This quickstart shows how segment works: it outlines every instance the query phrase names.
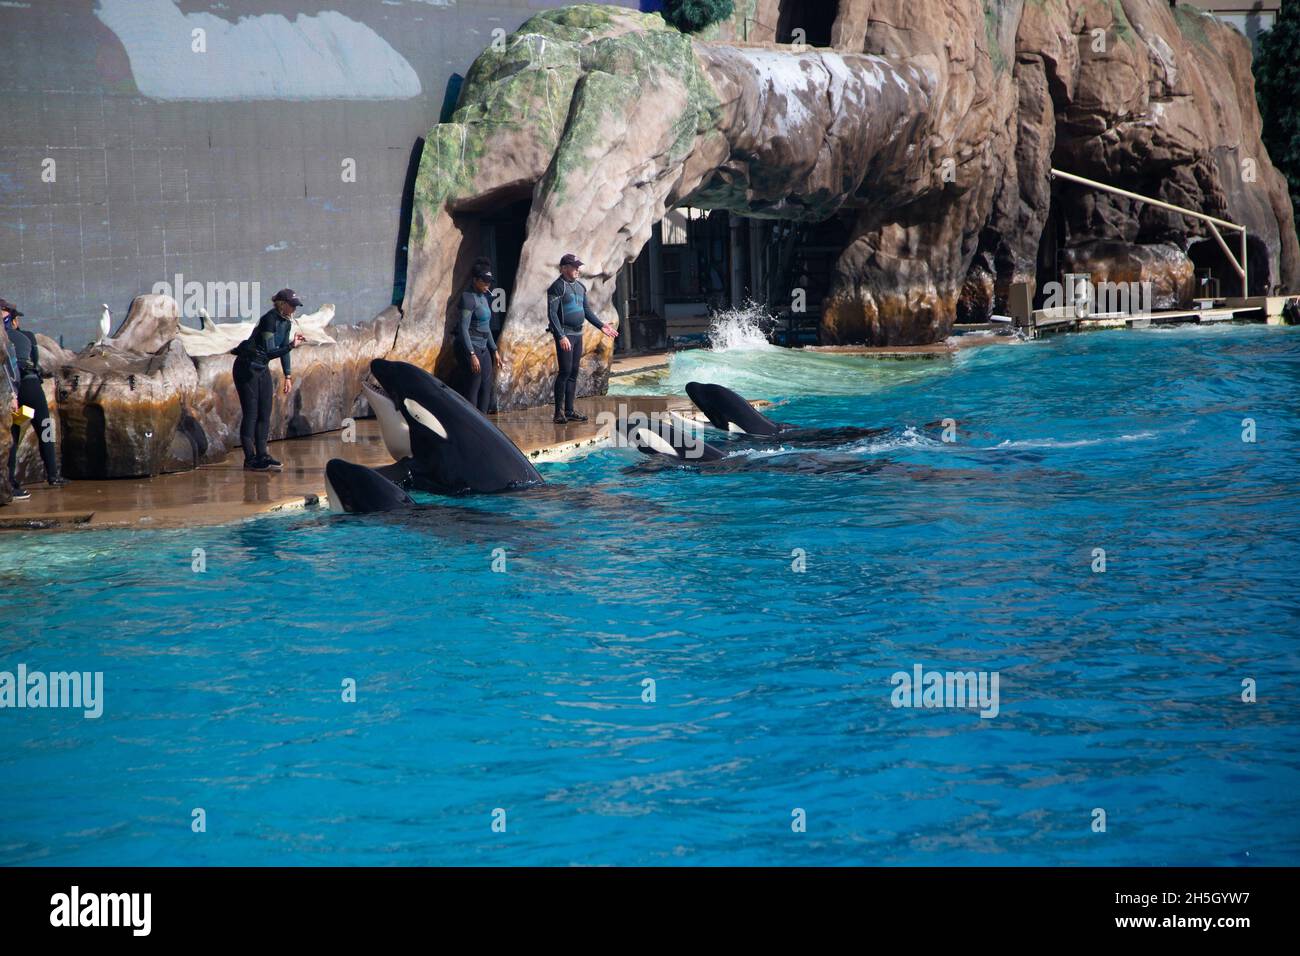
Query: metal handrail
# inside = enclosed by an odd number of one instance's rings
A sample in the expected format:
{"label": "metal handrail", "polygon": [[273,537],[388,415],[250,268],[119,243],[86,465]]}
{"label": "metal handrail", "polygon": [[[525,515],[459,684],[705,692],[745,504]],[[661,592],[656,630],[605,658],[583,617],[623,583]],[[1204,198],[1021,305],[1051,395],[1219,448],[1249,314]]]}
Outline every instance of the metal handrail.
{"label": "metal handrail", "polygon": [[[1051,168],[1049,172],[1051,176],[1080,184],[1182,214],[1209,223],[1211,232],[1242,281],[1242,298],[1249,297],[1247,249],[1247,230],[1245,226],[1211,216],[1201,212],[1116,187],[1074,174]],[[1241,235],[1241,257],[1239,262],[1216,227],[1221,227],[1239,231]]]}

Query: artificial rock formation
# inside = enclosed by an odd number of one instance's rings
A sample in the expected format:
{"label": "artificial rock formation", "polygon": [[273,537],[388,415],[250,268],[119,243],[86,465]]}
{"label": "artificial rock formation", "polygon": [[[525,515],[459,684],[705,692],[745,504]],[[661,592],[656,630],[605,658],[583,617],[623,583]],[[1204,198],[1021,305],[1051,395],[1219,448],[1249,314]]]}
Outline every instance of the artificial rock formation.
{"label": "artificial rock formation", "polygon": [[[474,63],[455,116],[428,136],[417,181],[405,315],[399,344],[437,368],[450,363],[448,320],[478,247],[476,213],[525,197],[530,203],[526,238],[501,340],[506,366],[498,384],[502,406],[544,402],[554,360],[545,327],[544,291],[564,250],[585,258],[593,303],[607,315],[618,268],[637,254],[668,206],[723,208],[743,215],[816,221],[840,214],[853,217],[852,238],[838,262],[821,329],[823,341],[918,345],[946,337],[960,310],[972,318],[1003,310],[1009,285],[1069,267],[1112,281],[1151,281],[1158,306],[1185,302],[1192,292],[1193,248],[1206,234],[1196,221],[1050,179],[1053,166],[1246,224],[1254,237],[1255,292],[1300,285],[1300,259],[1285,185],[1260,143],[1247,41],[1207,15],[1153,0],[840,0],[827,50],[775,45],[778,23],[796,24],[804,5],[788,0],[751,0],[707,39],[685,37],[652,15],[588,5],[540,14]],[[582,390],[601,389],[609,348],[589,329]]]}
{"label": "artificial rock formation", "polygon": [[[545,317],[545,290],[564,251],[583,257],[593,306],[611,320],[615,276],[640,251],[669,207],[685,205],[812,223],[840,216],[852,225],[822,310],[822,341],[920,345],[945,338],[958,314],[977,319],[1004,308],[1010,285],[1073,270],[1114,282],[1151,281],[1158,307],[1183,303],[1191,296],[1196,265],[1217,255],[1199,222],[1050,178],[1053,166],[1247,225],[1251,234],[1252,293],[1300,288],[1300,258],[1286,186],[1262,147],[1246,39],[1212,18],[1165,0],[838,0],[827,49],[777,44],[812,6],[795,0],[741,0],[733,19],[693,38],[667,26],[658,15],[588,4],[540,13],[474,61],[452,120],[433,128],[425,142],[415,186],[405,301],[364,324],[324,329],[329,317],[302,317],[312,345],[294,353],[295,391],[276,398],[273,438],[326,430],[365,407],[358,393],[370,359],[382,355],[453,375],[452,331],[473,260],[483,252],[479,217],[510,203],[527,202],[527,232],[499,342],[505,366],[496,384],[500,408],[547,403],[556,363]],[[227,348],[248,332],[245,326],[182,329],[170,299],[142,295],[118,335],[73,357],[42,341],[52,408],[58,408],[65,471],[71,478],[153,474],[217,459],[235,444],[239,417]],[[607,340],[587,329],[579,391],[604,391],[612,348]],[[28,439],[22,473],[35,475],[35,449]]]}
{"label": "artificial rock formation", "polygon": [[[592,304],[608,316],[615,277],[623,264],[637,255],[668,207],[685,203],[753,215],[821,221],[855,198],[863,180],[893,173],[918,137],[924,138],[943,77],[943,63],[931,55],[905,61],[859,53],[750,47],[694,41],[653,16],[606,7],[580,6],[538,15],[508,39],[505,50],[485,52],[473,65],[453,121],[433,129],[426,143],[417,181],[401,347],[410,330],[422,336],[430,364],[448,360],[449,317],[476,249],[472,218],[476,211],[524,196],[531,199],[527,233],[500,342],[505,364],[497,386],[503,407],[545,402],[556,363],[546,329],[545,294],[562,253],[575,250],[585,261]],[[609,345],[590,329],[580,389],[599,390],[608,366]]]}
{"label": "artificial rock formation", "polygon": [[[1186,304],[1193,291],[1193,256],[1217,246],[1199,221],[1067,182],[1051,183],[1046,170],[1054,167],[1245,225],[1251,234],[1251,295],[1300,288],[1300,254],[1284,179],[1273,167],[1261,141],[1248,41],[1234,30],[1193,7],[1156,0],[1026,1],[1017,26],[1014,78],[1017,91],[1014,144],[1015,158],[988,218],[973,269],[1002,296],[1012,280],[1034,281],[1036,259],[1055,250],[1065,271],[1091,272],[1098,281],[1151,281],[1157,308]],[[1224,295],[1242,294],[1235,280],[1224,284]],[[1226,236],[1236,252],[1235,233]]]}

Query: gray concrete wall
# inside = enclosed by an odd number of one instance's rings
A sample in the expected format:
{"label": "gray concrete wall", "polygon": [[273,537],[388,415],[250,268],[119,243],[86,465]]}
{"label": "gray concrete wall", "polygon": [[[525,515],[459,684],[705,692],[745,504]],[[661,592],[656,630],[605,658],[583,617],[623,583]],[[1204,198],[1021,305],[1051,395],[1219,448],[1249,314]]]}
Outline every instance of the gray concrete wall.
{"label": "gray concrete wall", "polygon": [[[249,307],[257,315],[280,286],[295,287],[309,308],[333,301],[343,324],[367,319],[401,298],[403,193],[419,140],[439,118],[452,74],[464,73],[498,28],[509,32],[538,10],[565,5],[538,0],[8,0],[0,8],[0,295],[21,305],[30,329],[44,331],[77,350],[94,337],[103,302],[120,322],[132,297],[178,276],[201,284],[211,305],[212,284],[241,283],[247,295],[259,283],[261,299]],[[355,160],[356,182],[343,181],[344,160]],[[232,301],[218,318],[233,318],[239,307]]]}

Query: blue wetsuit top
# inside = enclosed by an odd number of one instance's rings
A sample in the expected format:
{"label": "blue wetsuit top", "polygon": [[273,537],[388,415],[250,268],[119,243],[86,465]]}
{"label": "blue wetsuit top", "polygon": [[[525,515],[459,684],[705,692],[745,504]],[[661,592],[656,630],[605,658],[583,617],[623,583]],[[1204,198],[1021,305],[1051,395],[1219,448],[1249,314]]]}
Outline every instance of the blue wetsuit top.
{"label": "blue wetsuit top", "polygon": [[564,336],[581,334],[584,320],[590,323],[597,328],[603,328],[603,324],[588,303],[585,286],[579,281],[570,282],[561,275],[548,289],[548,320],[551,333],[557,340]]}
{"label": "blue wetsuit top", "polygon": [[458,342],[468,353],[486,348],[491,352],[497,352],[497,347],[491,329],[491,320],[492,314],[488,294],[469,290],[462,294],[460,308],[460,321],[458,329]]}

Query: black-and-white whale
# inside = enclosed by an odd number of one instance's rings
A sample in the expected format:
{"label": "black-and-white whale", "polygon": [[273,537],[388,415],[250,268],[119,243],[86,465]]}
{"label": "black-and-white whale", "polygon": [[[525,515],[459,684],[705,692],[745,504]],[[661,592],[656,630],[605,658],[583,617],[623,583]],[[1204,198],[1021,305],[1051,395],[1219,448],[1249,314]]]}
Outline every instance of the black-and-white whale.
{"label": "black-and-white whale", "polygon": [[634,413],[619,420],[618,427],[626,445],[647,455],[677,460],[683,463],[697,463],[718,461],[725,457],[725,452],[705,442],[693,425],[682,418]]}
{"label": "black-and-white whale", "polygon": [[711,426],[723,431],[759,436],[775,436],[794,427],[772,421],[758,412],[751,403],[735,392],[720,385],[691,381],[685,387],[687,395],[706,417]]}
{"label": "black-and-white whale", "polygon": [[487,493],[514,490],[541,484],[543,480],[532,464],[504,434],[464,398],[428,372],[407,363],[376,359],[371,362],[371,373],[378,385],[363,384],[363,392],[379,423],[383,443],[395,460],[394,464],[375,469],[336,458],[326,465],[327,493],[332,511],[359,514],[388,512],[416,506],[405,490],[410,488],[444,494]]}
{"label": "black-and-white whale", "polygon": [[325,471],[326,487],[330,510],[335,513],[362,514],[382,513],[416,506],[406,491],[375,469],[341,459],[332,459],[327,462]]}
{"label": "black-and-white whale", "polygon": [[398,468],[384,469],[388,475],[406,478],[400,483],[422,490],[445,494],[488,493],[513,490],[543,483],[543,479],[525,455],[497,427],[453,389],[424,370],[407,363],[378,359],[371,361],[371,372],[380,389],[366,387],[366,396],[377,417],[386,447],[397,461]]}
{"label": "black-and-white whale", "polygon": [[[833,446],[885,434],[889,429],[844,427],[810,428],[774,421],[759,413],[747,400],[731,389],[712,383],[689,382],[686,386],[687,395],[705,416],[709,425],[730,435],[758,439],[778,438],[782,445],[791,444],[802,448]],[[730,457],[729,451],[737,450],[732,442],[729,450],[706,442],[702,435],[703,425],[673,413],[667,417],[630,415],[619,423],[625,443],[646,455],[686,464],[719,462]],[[763,467],[776,467],[774,462]]]}
{"label": "black-and-white whale", "polygon": [[730,433],[761,438],[778,436],[783,442],[806,446],[825,446],[855,441],[885,434],[890,429],[851,427],[811,428],[774,421],[759,413],[749,401],[734,391],[723,386],[711,383],[689,382],[685,388],[687,395],[714,428]]}

